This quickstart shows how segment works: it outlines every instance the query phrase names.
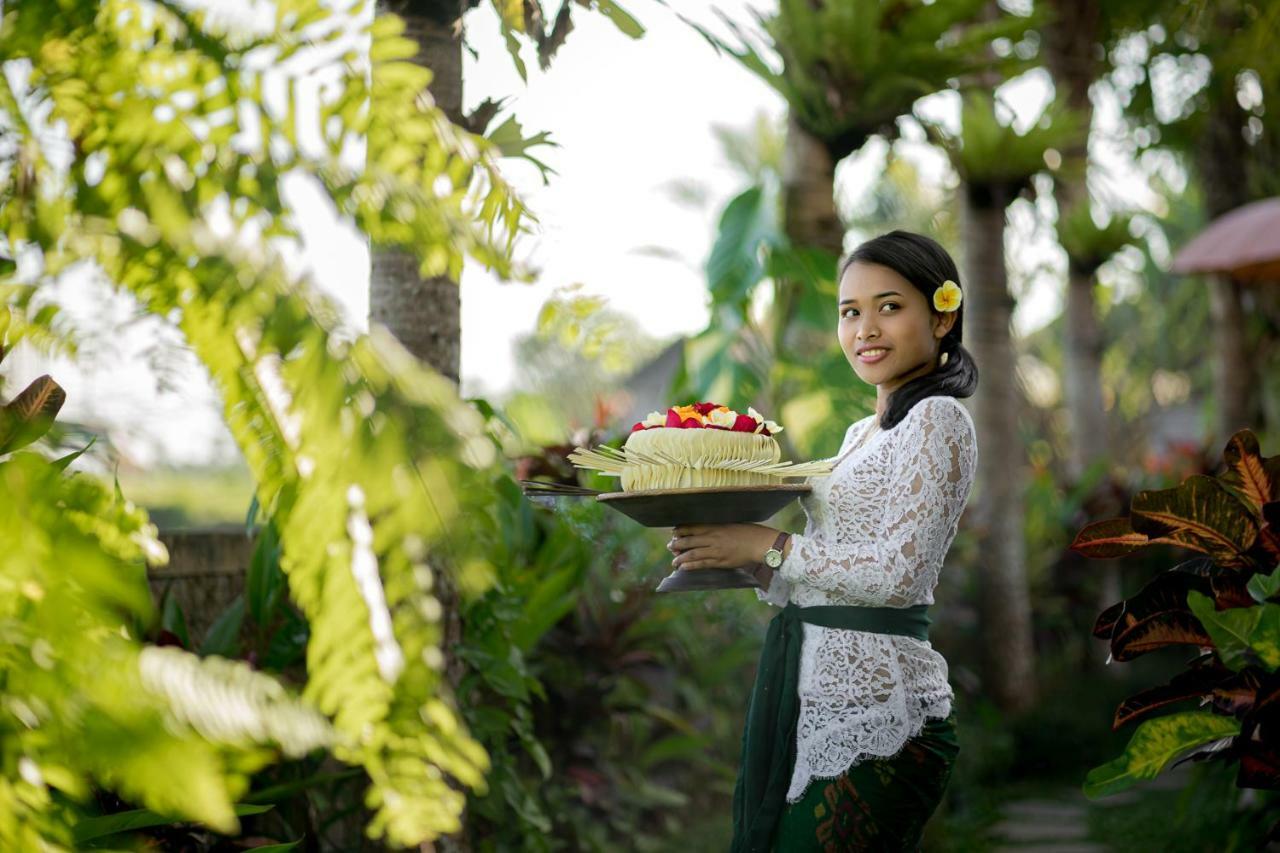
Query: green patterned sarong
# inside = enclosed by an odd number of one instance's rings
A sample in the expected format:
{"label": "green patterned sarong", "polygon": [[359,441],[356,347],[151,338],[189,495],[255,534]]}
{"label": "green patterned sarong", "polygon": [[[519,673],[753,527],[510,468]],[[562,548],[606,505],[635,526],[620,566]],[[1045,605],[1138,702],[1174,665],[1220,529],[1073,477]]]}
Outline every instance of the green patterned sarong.
{"label": "green patterned sarong", "polygon": [[[805,607],[789,604],[770,623],[751,696],[743,738],[742,763],[733,800],[734,835],[730,853],[768,853],[776,848],[780,851],[863,849],[913,849],[919,832],[911,835],[911,825],[924,823],[937,804],[937,798],[923,798],[917,808],[927,807],[921,820],[905,820],[882,811],[884,820],[893,820],[896,826],[871,833],[887,841],[892,833],[910,847],[828,847],[817,841],[817,829],[805,836],[807,823],[800,815],[809,815],[814,822],[823,820],[816,807],[827,802],[825,787],[813,782],[801,803],[790,806],[784,801],[796,758],[795,734],[799,713],[798,680],[804,621],[828,627],[904,635],[927,641],[929,620],[926,604],[902,608],[828,605]],[[935,746],[943,757],[949,750],[948,743],[930,740],[945,733],[935,727],[922,732],[891,762],[907,762],[920,751],[908,746],[925,746],[928,755]],[[901,795],[896,788],[886,789],[891,801],[909,805],[913,786],[923,791],[931,782],[898,772]],[[867,761],[847,770],[845,792],[858,795],[852,781],[863,778]],[[932,765],[922,768],[924,773],[946,772],[937,788],[940,797],[952,762],[947,759],[942,766]],[[806,811],[799,810],[816,789],[822,799]],[[795,833],[813,840],[790,846]],[[838,795],[826,808],[839,806]],[[781,832],[785,813],[788,831]],[[950,720],[951,734],[954,740],[954,720]]]}
{"label": "green patterned sarong", "polygon": [[953,769],[959,750],[954,712],[945,719],[927,719],[921,732],[906,743],[896,757],[865,759],[834,780],[811,780],[800,801],[786,806],[776,831],[773,849],[781,853],[850,853],[854,851],[883,851],[887,853],[905,853],[918,850],[924,827],[941,800]]}

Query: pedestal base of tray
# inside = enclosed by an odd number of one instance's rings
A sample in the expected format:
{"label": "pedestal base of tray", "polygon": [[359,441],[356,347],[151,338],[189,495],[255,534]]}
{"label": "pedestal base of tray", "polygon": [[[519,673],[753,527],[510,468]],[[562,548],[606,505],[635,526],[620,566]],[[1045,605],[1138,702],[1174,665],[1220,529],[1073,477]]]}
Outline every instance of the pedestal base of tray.
{"label": "pedestal base of tray", "polygon": [[[760,523],[767,520],[793,500],[812,492],[808,483],[725,487],[705,487],[682,489],[602,493],[596,499],[648,527],[673,527],[688,524]],[[666,592],[745,588],[759,588],[759,584],[746,568],[675,570],[657,586],[656,591]]]}
{"label": "pedestal base of tray", "polygon": [[749,572],[743,569],[677,569],[665,578],[656,588],[657,592],[701,591],[718,589],[759,588],[759,584]]}

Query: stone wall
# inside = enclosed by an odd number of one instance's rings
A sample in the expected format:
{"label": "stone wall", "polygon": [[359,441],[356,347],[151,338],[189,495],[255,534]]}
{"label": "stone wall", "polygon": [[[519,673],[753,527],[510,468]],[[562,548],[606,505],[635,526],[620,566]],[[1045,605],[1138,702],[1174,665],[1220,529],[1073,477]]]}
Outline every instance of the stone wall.
{"label": "stone wall", "polygon": [[170,591],[181,608],[186,620],[192,642],[198,645],[212,623],[244,589],[245,577],[253,551],[254,540],[239,523],[218,526],[179,528],[160,531],[160,538],[168,550],[170,557],[169,565],[149,571],[149,581],[155,601],[159,603],[166,591]]}

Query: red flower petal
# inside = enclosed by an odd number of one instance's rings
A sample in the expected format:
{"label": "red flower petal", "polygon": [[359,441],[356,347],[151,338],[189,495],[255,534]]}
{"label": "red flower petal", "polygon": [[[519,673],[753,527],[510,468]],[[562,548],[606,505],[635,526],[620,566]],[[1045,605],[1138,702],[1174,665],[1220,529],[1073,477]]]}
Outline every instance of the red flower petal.
{"label": "red flower petal", "polygon": [[758,424],[756,420],[748,415],[739,414],[732,427],[732,431],[754,432]]}
{"label": "red flower petal", "polygon": [[631,432],[636,432],[634,431],[642,430],[646,428],[642,422],[637,422],[632,426]]}
{"label": "red flower petal", "polygon": [[719,408],[720,404],[709,402],[700,402],[693,405],[698,414],[707,415],[715,409]]}
{"label": "red flower petal", "polygon": [[679,426],[682,428],[702,428],[703,425],[696,418],[687,418]]}
{"label": "red flower petal", "polygon": [[668,409],[665,426],[673,428],[681,426],[681,418],[673,408]]}

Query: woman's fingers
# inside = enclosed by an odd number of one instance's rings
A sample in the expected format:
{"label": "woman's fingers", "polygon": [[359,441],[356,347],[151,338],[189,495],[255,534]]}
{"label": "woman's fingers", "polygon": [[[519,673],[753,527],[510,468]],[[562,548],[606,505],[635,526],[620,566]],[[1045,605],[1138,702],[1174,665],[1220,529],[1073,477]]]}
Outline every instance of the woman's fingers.
{"label": "woman's fingers", "polygon": [[709,567],[705,564],[720,562],[713,549],[704,546],[681,551],[672,562],[678,568],[686,568]]}
{"label": "woman's fingers", "polygon": [[676,535],[668,542],[668,549],[675,553],[689,550],[694,548],[705,547],[712,544],[708,538],[703,536],[685,535]]}

